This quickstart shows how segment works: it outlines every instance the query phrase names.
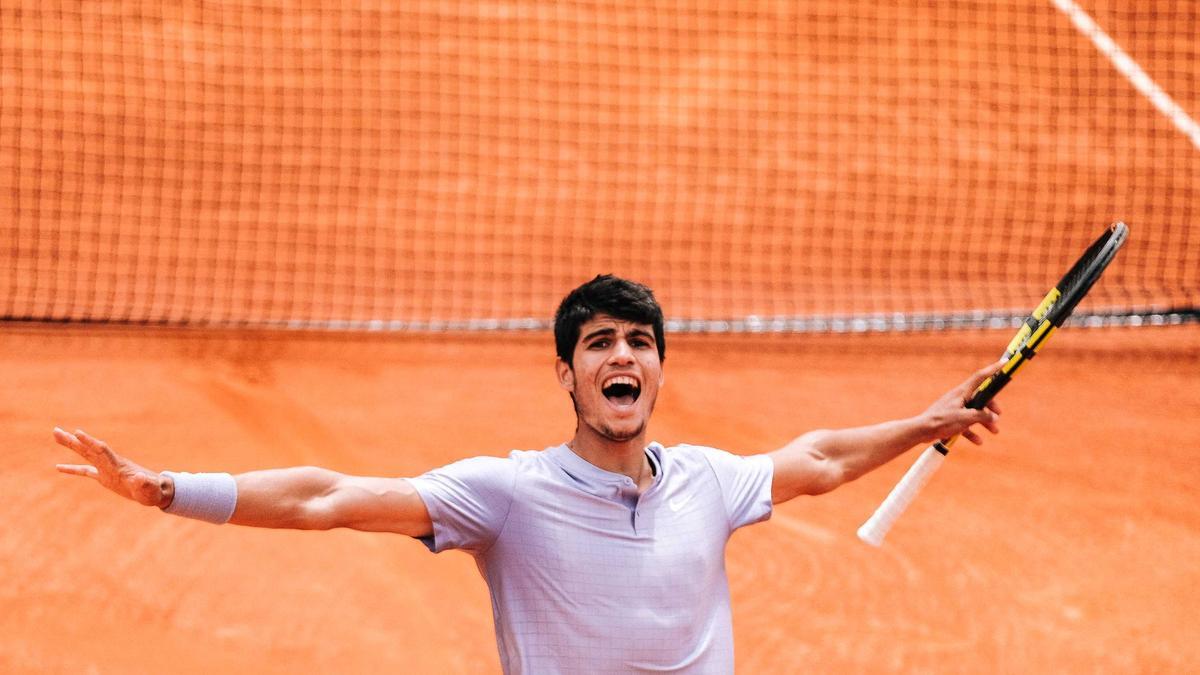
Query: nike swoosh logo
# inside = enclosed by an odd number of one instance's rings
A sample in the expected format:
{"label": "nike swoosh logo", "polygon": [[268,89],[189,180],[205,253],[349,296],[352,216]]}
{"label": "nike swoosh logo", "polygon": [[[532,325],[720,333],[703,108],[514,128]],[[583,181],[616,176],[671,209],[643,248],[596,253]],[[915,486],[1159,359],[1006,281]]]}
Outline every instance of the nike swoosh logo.
{"label": "nike swoosh logo", "polygon": [[672,511],[677,512],[683,508],[690,500],[691,495],[680,497],[675,497],[668,500],[668,506]]}

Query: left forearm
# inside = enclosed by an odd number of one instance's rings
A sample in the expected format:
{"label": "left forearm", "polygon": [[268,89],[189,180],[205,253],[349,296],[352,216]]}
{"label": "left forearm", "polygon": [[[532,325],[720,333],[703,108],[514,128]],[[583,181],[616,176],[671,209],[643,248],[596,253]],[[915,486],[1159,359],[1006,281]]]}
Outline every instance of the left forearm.
{"label": "left forearm", "polygon": [[775,465],[772,486],[773,502],[779,503],[802,494],[821,494],[859,477],[883,464],[916,445],[961,435],[972,443],[981,444],[983,439],[970,427],[976,423],[992,433],[998,433],[997,418],[1000,411],[994,400],[980,410],[963,407],[970,395],[1001,364],[997,362],[977,371],[969,379],[945,394],[919,415],[868,426],[836,430],[823,430],[807,433],[770,455]]}
{"label": "left forearm", "polygon": [[776,466],[772,500],[778,503],[802,494],[821,494],[859,477],[885,463],[927,439],[929,431],[928,426],[919,416],[885,422],[868,426],[834,430],[820,430],[807,433],[770,455]]}
{"label": "left forearm", "polygon": [[849,482],[880,466],[929,438],[929,425],[919,417],[911,417],[867,426],[819,432],[813,442],[819,452],[841,467],[842,482]]}

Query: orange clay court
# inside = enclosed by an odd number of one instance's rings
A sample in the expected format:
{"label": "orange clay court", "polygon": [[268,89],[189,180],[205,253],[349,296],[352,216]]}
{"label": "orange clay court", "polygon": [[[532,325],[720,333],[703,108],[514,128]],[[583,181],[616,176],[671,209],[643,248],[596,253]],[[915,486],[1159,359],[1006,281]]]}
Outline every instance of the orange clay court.
{"label": "orange clay court", "polygon": [[1086,244],[1114,219],[1130,223],[1131,240],[1078,311],[1081,325],[1064,328],[1002,395],[1002,432],[980,448],[960,444],[879,550],[861,544],[854,534],[916,457],[914,452],[827,496],[795,500],[733,538],[727,555],[739,673],[1195,672],[1200,666],[1194,618],[1200,609],[1200,460],[1200,77],[1196,11],[1179,3],[842,1],[661,4],[424,1],[396,7],[248,0],[177,7],[132,0],[53,9],[30,0],[0,6],[0,415],[6,435],[0,470],[5,527],[0,532],[0,673],[498,672],[488,591],[467,554],[434,554],[397,535],[219,528],[137,507],[53,468],[72,457],[51,440],[52,427],[84,428],[154,470],[233,471],[311,464],[349,473],[407,477],[457,459],[560,444],[573,430],[570,400],[555,382],[548,320],[562,294],[598,273],[616,273],[651,285],[670,319],[665,383],[649,433],[652,440],[708,444],[742,454],[770,451],[811,428],[853,426],[913,414],[1001,352],[1015,326]]}
{"label": "orange clay court", "polygon": [[[4,671],[147,672],[147,657],[181,672],[495,672],[498,668],[486,589],[469,556],[460,553],[430,554],[419,543],[396,535],[258,530],[185,521],[125,503],[93,485],[56,474],[52,465],[69,457],[49,439],[56,423],[92,429],[150,466],[234,471],[302,464],[377,475],[409,475],[466,456],[556,445],[571,431],[574,415],[552,376],[552,343],[547,336],[481,339],[473,336],[347,337],[266,334],[97,332],[56,329],[5,332],[0,341],[6,383],[0,405],[8,436],[1,482],[9,523],[0,539],[7,582],[0,592],[0,665]],[[1200,599],[1194,562],[1200,554],[1194,487],[1200,479],[1194,439],[1200,437],[1197,331],[1165,334],[1066,332],[1003,395],[1003,431],[980,448],[957,449],[880,550],[860,543],[853,534],[911,462],[909,455],[832,494],[783,504],[769,521],[736,534],[727,552],[740,673],[938,671],[1183,672],[1200,661],[1191,619]],[[798,432],[823,425],[853,425],[910,413],[995,354],[992,335],[952,334],[913,338],[674,339],[668,343],[667,380],[650,433],[656,440],[705,442],[743,453],[773,450]],[[1125,346],[1145,338],[1180,358],[1112,356],[1110,338]]]}

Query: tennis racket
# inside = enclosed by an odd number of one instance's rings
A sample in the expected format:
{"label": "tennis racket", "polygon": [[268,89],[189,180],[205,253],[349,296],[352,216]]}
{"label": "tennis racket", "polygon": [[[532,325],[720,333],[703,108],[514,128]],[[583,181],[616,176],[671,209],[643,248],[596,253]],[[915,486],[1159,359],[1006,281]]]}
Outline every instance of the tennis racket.
{"label": "tennis racket", "polygon": [[[1128,229],[1124,223],[1115,221],[1084,253],[1027,318],[1004,352],[1004,362],[998,370],[982,382],[965,404],[966,408],[981,409],[1011,380],[1024,363],[1032,359],[1054,331],[1066,320],[1083,297],[1087,294],[1127,239]],[[860,527],[857,534],[862,541],[878,548],[896,521],[942,463],[959,436],[936,442],[926,449],[870,518]]]}

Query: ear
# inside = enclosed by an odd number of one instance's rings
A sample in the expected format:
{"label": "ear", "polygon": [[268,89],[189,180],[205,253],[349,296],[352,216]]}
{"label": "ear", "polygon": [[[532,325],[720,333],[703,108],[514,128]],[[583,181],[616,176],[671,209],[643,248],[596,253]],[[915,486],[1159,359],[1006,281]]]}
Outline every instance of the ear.
{"label": "ear", "polygon": [[556,357],[555,368],[560,387],[568,391],[573,393],[575,386],[574,372],[570,365],[560,357]]}

